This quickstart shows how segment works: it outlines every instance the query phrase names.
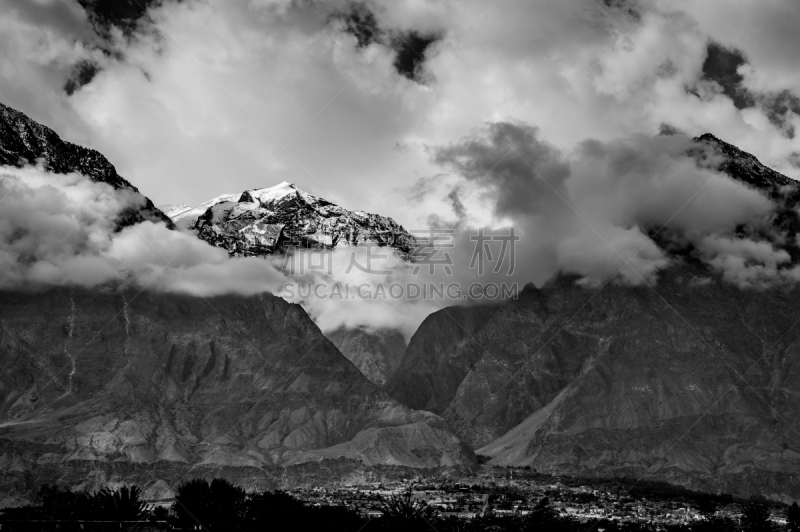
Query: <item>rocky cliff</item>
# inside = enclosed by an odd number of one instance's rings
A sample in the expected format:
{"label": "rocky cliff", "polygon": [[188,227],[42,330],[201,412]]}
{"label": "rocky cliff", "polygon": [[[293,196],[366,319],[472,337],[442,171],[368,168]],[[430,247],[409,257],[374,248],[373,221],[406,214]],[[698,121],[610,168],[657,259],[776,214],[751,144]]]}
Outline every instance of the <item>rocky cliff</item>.
{"label": "rocky cliff", "polygon": [[198,298],[142,292],[108,293],[54,290],[37,294],[1,293],[0,303],[0,463],[8,482],[34,482],[39,471],[78,471],[85,467],[123,470],[121,478],[130,478],[144,467],[156,480],[171,484],[195,467],[233,468],[247,475],[320,460],[344,460],[360,464],[429,467],[470,465],[474,458],[438,416],[403,407],[372,384],[326,339],[301,308],[274,296]]}

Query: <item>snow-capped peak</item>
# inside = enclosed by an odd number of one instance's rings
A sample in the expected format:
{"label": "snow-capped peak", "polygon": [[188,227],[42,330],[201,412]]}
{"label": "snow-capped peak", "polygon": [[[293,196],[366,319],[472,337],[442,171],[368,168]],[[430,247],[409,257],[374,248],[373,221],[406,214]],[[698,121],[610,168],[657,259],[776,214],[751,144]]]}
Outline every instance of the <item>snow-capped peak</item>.
{"label": "snow-capped peak", "polygon": [[271,187],[251,189],[241,193],[220,196],[195,208],[177,212],[173,219],[180,229],[195,231],[198,237],[216,246],[226,248],[231,255],[267,255],[278,251],[285,245],[326,249],[370,243],[392,247],[405,256],[410,252],[415,239],[392,219],[359,211],[351,211],[301,190],[294,184],[285,181]]}
{"label": "snow-capped peak", "polygon": [[286,181],[284,181],[279,184],[269,188],[253,189],[244,192],[240,201],[255,201],[262,204],[268,204],[285,197],[291,194],[295,194],[299,192],[304,195],[309,195],[301,190],[295,185]]}
{"label": "snow-capped peak", "polygon": [[191,209],[191,207],[185,204],[166,204],[157,206],[162,212],[172,219]]}
{"label": "snow-capped peak", "polygon": [[217,204],[225,202],[237,201],[241,194],[223,194],[196,207],[192,208],[187,208],[183,210],[177,210],[167,214],[175,223],[179,229],[189,229],[194,226],[198,218],[210,208]]}

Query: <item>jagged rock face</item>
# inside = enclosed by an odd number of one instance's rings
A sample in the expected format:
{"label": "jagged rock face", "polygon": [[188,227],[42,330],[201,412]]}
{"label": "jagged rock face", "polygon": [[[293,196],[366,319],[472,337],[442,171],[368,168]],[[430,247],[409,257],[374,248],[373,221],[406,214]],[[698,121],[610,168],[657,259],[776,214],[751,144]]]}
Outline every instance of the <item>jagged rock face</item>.
{"label": "jagged rock face", "polygon": [[350,211],[298,189],[295,185],[284,182],[274,187],[246,191],[239,195],[223,195],[197,208],[180,211],[172,216],[175,221],[196,231],[199,238],[228,251],[231,256],[260,256],[282,251],[285,246],[292,245],[302,248],[323,249],[359,245],[365,243],[392,247],[407,258],[414,246],[414,238],[392,219],[359,211]]}
{"label": "jagged rock face", "polygon": [[326,334],[343,355],[355,365],[363,375],[376,385],[383,386],[398,368],[406,348],[406,342],[402,335],[395,330],[385,329],[370,331],[363,328],[350,329],[346,328],[340,328]]}
{"label": "jagged rock face", "polygon": [[367,379],[326,339],[301,308],[274,296],[195,298],[184,296],[128,292],[115,294],[54,290],[40,294],[0,293],[1,334],[0,339],[0,465],[6,473],[33,471],[52,463],[73,466],[84,462],[130,469],[158,465],[186,473],[189,467],[270,467],[292,465],[325,458],[346,459],[363,463],[431,467],[470,464],[474,457],[436,415],[411,410],[392,400]]}
{"label": "jagged rock face", "polygon": [[136,187],[120,176],[112,164],[99,152],[64,141],[52,130],[32,120],[22,113],[0,103],[0,165],[20,167],[26,164],[36,164],[38,160],[43,162],[45,169],[60,174],[75,172],[90,178],[94,181],[106,183],[117,189],[125,189],[140,195],[142,199],[142,207],[129,209],[121,213],[118,223],[121,227],[147,220],[166,223],[169,228],[174,227],[172,220],[154,206],[151,200],[141,195]]}

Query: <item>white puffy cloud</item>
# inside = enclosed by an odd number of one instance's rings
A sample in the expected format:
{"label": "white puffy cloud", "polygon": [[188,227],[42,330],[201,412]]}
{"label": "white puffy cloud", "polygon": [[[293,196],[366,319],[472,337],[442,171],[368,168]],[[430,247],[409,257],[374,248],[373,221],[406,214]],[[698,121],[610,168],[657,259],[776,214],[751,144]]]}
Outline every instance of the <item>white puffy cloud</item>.
{"label": "white puffy cloud", "polygon": [[[692,135],[710,131],[753,152],[782,171],[797,175],[787,158],[800,147],[766,119],[763,109],[736,110],[729,98],[699,80],[709,38],[745,50],[756,72],[776,81],[770,88],[795,90],[791,75],[780,77],[775,73],[796,71],[788,45],[795,37],[782,30],[791,8],[775,3],[737,2],[734,9],[672,2],[623,4],[638,16],[598,3],[482,1],[373,0],[366,2],[382,29],[435,32],[443,36],[425,53],[425,86],[406,79],[393,70],[394,51],[377,42],[361,49],[331,14],[347,9],[348,2],[239,1],[202,0],[164,3],[149,10],[154,23],[128,38],[116,37],[108,44],[122,59],[97,53],[85,14],[73,0],[63,0],[76,15],[70,24],[34,20],[11,0],[1,0],[11,7],[0,36],[21,54],[8,54],[9,75],[0,75],[0,94],[11,104],[109,156],[123,174],[157,202],[197,204],[218,195],[287,180],[348,207],[380,212],[412,226],[448,204],[441,198],[430,198],[418,208],[401,207],[404,193],[416,180],[436,174],[426,148],[454,142],[487,122],[518,120],[538,126],[544,139],[567,152],[588,137],[604,141],[656,132],[664,121]],[[68,98],[61,90],[68,65],[91,56],[103,69],[91,82]],[[747,41],[747,24],[757,24],[763,35]]]}
{"label": "white puffy cloud", "polygon": [[18,168],[0,167],[0,289],[32,289],[56,286],[110,287],[128,284],[159,290],[205,296],[227,293],[251,294],[277,291],[285,280],[284,276],[263,259],[230,259],[225,251],[211,246],[190,234],[168,230],[165,225],[146,222],[127,227],[117,232],[116,221],[121,211],[138,206],[143,199],[140,195],[95,182],[78,174],[56,175],[35,167]]}
{"label": "white puffy cloud", "polygon": [[[667,254],[648,232],[666,231],[682,243],[707,247],[708,238],[732,235],[738,226],[767,227],[774,205],[764,195],[712,169],[718,161],[713,155],[700,162],[688,153],[699,148],[683,134],[653,137],[641,136],[610,142],[587,140],[568,156],[541,140],[539,131],[524,124],[492,124],[482,135],[439,149],[435,158],[436,162],[451,168],[482,191],[493,205],[495,218],[508,220],[520,232],[521,239],[517,246],[518,280],[540,283],[559,271],[579,274],[587,284],[599,284],[611,278],[634,284],[655,281],[657,272],[671,263]],[[736,253],[733,248],[719,248],[716,258]],[[474,234],[476,230],[463,221],[462,231]],[[731,236],[731,241],[739,246],[745,241]]]}
{"label": "white puffy cloud", "polygon": [[[514,225],[525,233],[515,280],[541,282],[558,269],[576,272],[595,283],[631,260],[621,274],[630,282],[651,278],[668,260],[641,227],[665,224],[698,244],[715,235],[721,238],[739,221],[757,222],[771,207],[763,197],[677,155],[686,147],[687,137],[650,139],[665,122],[692,137],[708,131],[750,152],[789,176],[800,176],[791,161],[800,144],[771,122],[761,106],[738,110],[717,84],[700,78],[709,40],[741,50],[747,58],[743,81],[751,91],[800,91],[793,21],[797,7],[781,1],[617,2],[622,8],[607,7],[601,2],[442,0],[366,0],[380,27],[393,35],[405,29],[442,36],[426,51],[421,85],[400,75],[393,66],[395,52],[379,41],[360,48],[335,15],[351,5],[345,0],[327,2],[278,0],[164,2],[148,11],[153,21],[127,37],[112,29],[109,38],[99,39],[76,0],[1,1],[0,41],[8,52],[0,61],[0,98],[74,141],[103,151],[125,177],[156,202],[196,205],[214,196],[287,181],[344,206],[392,216],[407,228],[421,228],[432,222],[461,228]],[[554,181],[531,186],[528,164],[516,159],[503,166],[509,174],[491,182],[462,166],[444,169],[435,156],[443,146],[463,146],[486,126],[503,122],[536,126],[536,143],[518,155]],[[170,286],[185,286],[185,279],[206,279],[209,270],[233,268],[250,280],[262,263],[225,261],[218,250],[189,248],[177,260]],[[153,242],[155,227],[137,226],[116,236],[105,257],[136,270],[153,268],[170,249],[135,248],[136,239]],[[68,97],[62,87],[74,64],[89,59],[102,69],[90,82]],[[43,261],[41,276],[73,276],[89,268],[47,270]],[[464,242],[454,252],[459,263],[470,262],[471,242]],[[350,315],[381,322],[383,312],[354,310]],[[314,309],[320,323],[333,323],[334,310]],[[707,260],[736,254],[715,248]],[[418,320],[419,305],[401,310]],[[142,264],[130,249],[150,256]],[[459,272],[465,282],[473,279],[470,271]],[[234,282],[227,290],[249,290]],[[565,176],[547,173],[565,167]]]}
{"label": "white puffy cloud", "polygon": [[778,282],[798,280],[797,268],[789,269],[779,269],[780,266],[789,262],[791,257],[785,250],[776,250],[771,243],[762,241],[755,241],[745,238],[735,238],[716,236],[707,236],[699,243],[699,249],[711,266],[722,274],[725,279],[743,288],[763,288],[773,286]]}
{"label": "white puffy cloud", "polygon": [[391,329],[399,330],[409,339],[423,319],[433,312],[457,302],[445,294],[439,298],[408,297],[409,285],[416,285],[421,291],[424,284],[435,283],[439,285],[457,281],[446,276],[428,275],[426,270],[413,275],[413,268],[387,248],[352,247],[348,248],[338,248],[329,252],[300,251],[289,259],[280,255],[272,261],[276,268],[290,267],[295,273],[294,282],[286,285],[282,295],[291,301],[301,304],[324,332],[335,330],[341,327],[353,328],[360,327],[370,330]]}

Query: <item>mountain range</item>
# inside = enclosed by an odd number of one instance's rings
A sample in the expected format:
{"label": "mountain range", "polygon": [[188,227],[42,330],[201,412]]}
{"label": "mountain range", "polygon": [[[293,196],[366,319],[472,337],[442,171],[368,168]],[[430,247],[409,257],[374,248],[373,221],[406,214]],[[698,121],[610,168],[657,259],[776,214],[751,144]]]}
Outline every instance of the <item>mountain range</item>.
{"label": "mountain range", "polygon": [[[339,330],[323,335],[302,308],[271,295],[198,298],[171,294],[54,289],[39,294],[0,292],[0,399],[0,466],[3,489],[22,493],[44,480],[85,487],[134,479],[152,490],[166,489],[190,472],[220,472],[246,485],[283,482],[290,468],[317,466],[340,478],[361,467],[468,468],[476,466],[474,452],[493,465],[529,466],[542,472],[601,477],[628,476],[664,480],[702,490],[764,495],[785,501],[800,496],[800,357],[798,290],[791,286],[745,290],[733,285],[702,261],[691,247],[670,247],[671,266],[661,271],[656,285],[629,286],[611,283],[595,288],[578,285],[575,277],[559,274],[541,287],[528,284],[517,299],[495,304],[448,307],[428,316],[407,344],[396,331]],[[121,226],[149,218],[189,232],[234,256],[267,256],[289,244],[326,249],[366,242],[392,247],[407,258],[414,246],[414,238],[392,219],[342,208],[284,182],[274,187],[221,196],[196,208],[173,206],[159,210],[146,198],[141,209],[120,218]],[[35,161],[56,173],[79,172],[115,187],[136,191],[99,153],[61,141],[55,133],[5,106],[0,109],[1,163],[17,166]],[[695,138],[696,156],[715,153],[720,171],[767,196],[776,205],[770,224],[779,233],[798,233],[798,184],[761,164],[756,158],[712,135]],[[797,262],[800,255],[794,238],[773,241]]]}

